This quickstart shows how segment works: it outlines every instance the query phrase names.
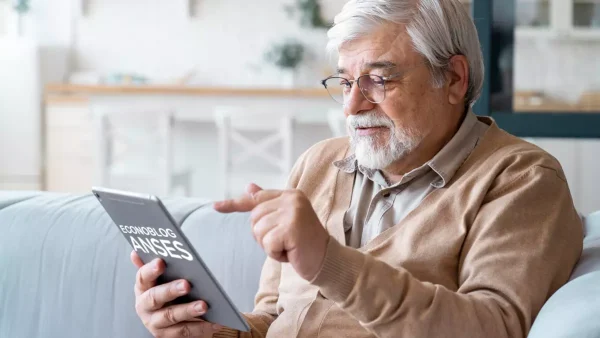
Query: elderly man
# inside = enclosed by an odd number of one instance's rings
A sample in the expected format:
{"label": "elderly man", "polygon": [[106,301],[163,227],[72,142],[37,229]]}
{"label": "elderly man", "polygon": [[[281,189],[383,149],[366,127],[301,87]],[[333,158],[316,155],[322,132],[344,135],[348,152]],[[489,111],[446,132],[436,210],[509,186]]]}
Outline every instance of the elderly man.
{"label": "elderly man", "polygon": [[582,227],[560,164],[544,151],[504,132],[489,118],[477,117],[469,110],[481,91],[484,70],[475,26],[458,0],[353,0],[346,4],[329,33],[331,48],[339,52],[338,73],[323,82],[335,100],[344,105],[350,138],[328,140],[315,145],[300,158],[292,172],[287,191],[267,191],[250,184],[246,196],[214,204],[220,212],[250,211],[254,237],[269,256],[264,266],[254,312],[245,315],[253,330],[249,333],[237,332],[193,319],[206,310],[204,302],[166,306],[168,302],[188,292],[190,285],[186,281],[154,286],[165,265],[160,260],[144,266],[134,253],[131,258],[139,268],[136,289],[138,314],[149,330],[157,337],[344,337],[525,337],[544,302],[566,282],[582,250]]}

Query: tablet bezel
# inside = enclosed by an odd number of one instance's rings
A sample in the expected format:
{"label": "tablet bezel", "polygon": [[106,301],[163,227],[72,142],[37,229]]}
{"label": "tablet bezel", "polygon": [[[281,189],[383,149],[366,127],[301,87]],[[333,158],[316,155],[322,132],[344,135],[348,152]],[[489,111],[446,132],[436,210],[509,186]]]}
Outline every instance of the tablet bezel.
{"label": "tablet bezel", "polygon": [[[237,326],[225,325],[234,329],[247,332],[250,331],[250,327],[242,314],[237,308],[229,296],[215,277],[184,233],[171,214],[167,209],[159,197],[151,194],[145,194],[94,186],[91,190],[93,194],[107,213],[117,228],[119,228],[115,221],[116,217],[109,212],[103,203],[103,198],[108,198],[114,202],[139,204],[140,203],[149,203],[154,207],[158,208],[163,215],[169,220],[172,229],[180,240],[184,242],[193,257],[199,264],[199,266],[209,278],[209,282],[213,284],[227,304],[236,315]],[[211,322],[223,325],[232,319],[212,318]],[[118,229],[132,249],[133,247],[132,243],[128,240],[127,235]],[[166,261],[164,257],[150,253],[151,256],[161,258]],[[202,317],[211,317],[209,304],[209,311]],[[145,265],[149,261],[144,261]],[[208,281],[202,281],[203,284]]]}

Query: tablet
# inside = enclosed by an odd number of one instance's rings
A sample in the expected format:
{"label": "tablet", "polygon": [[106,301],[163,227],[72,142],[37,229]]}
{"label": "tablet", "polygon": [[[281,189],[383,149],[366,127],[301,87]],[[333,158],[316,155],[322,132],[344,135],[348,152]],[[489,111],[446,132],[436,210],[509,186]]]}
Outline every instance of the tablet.
{"label": "tablet", "polygon": [[92,192],[106,211],[126,240],[137,253],[144,263],[148,263],[157,258],[163,259],[166,266],[164,274],[157,279],[157,285],[179,279],[186,279],[191,285],[191,290],[189,294],[178,298],[171,304],[178,304],[201,300],[207,303],[208,309],[201,319],[227,327],[246,332],[250,330],[249,325],[207,267],[158,197],[152,195],[142,194],[98,187],[93,187]]}

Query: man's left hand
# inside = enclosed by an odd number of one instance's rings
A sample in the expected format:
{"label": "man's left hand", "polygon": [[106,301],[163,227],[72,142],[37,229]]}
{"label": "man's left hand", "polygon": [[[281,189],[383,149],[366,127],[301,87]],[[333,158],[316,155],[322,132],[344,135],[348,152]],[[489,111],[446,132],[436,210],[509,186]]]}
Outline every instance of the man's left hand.
{"label": "man's left hand", "polygon": [[321,269],[330,236],[319,220],[308,198],[299,190],[263,190],[252,183],[247,189],[247,193],[238,198],[215,203],[214,208],[218,211],[224,213],[251,211],[251,222],[253,234],[256,240],[266,253],[273,259],[283,263],[290,263],[297,273],[303,278],[309,281],[313,279]]}

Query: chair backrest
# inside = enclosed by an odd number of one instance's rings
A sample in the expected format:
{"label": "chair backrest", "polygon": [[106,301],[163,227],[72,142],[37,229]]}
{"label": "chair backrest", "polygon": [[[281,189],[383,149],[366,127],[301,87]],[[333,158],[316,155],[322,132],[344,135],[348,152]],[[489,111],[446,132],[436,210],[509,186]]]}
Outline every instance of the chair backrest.
{"label": "chair backrest", "polygon": [[125,172],[132,175],[141,177],[149,175],[156,177],[156,183],[159,187],[154,190],[158,193],[168,192],[171,182],[173,157],[172,128],[174,121],[173,113],[167,111],[145,110],[137,110],[124,112],[100,114],[95,117],[96,123],[98,161],[97,170],[97,183],[106,186],[111,186],[111,181],[115,172]]}
{"label": "chair backrest", "polygon": [[332,132],[334,137],[340,137],[347,136],[346,119],[342,109],[330,109],[327,115],[329,127]]}
{"label": "chair backrest", "polygon": [[[293,165],[293,129],[294,119],[291,114],[279,112],[250,111],[240,107],[223,106],[216,108],[214,116],[219,133],[220,164],[222,175],[222,187],[224,197],[230,197],[232,193],[232,176],[234,169],[243,168],[245,172],[249,173],[248,161],[257,158],[275,168],[278,176],[273,178],[274,183],[273,187],[283,188],[280,183],[282,181],[281,177],[287,177]],[[280,149],[279,153],[270,151],[275,145]],[[234,154],[234,147],[240,149],[239,153]]]}

